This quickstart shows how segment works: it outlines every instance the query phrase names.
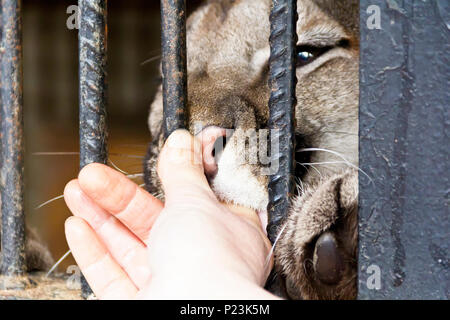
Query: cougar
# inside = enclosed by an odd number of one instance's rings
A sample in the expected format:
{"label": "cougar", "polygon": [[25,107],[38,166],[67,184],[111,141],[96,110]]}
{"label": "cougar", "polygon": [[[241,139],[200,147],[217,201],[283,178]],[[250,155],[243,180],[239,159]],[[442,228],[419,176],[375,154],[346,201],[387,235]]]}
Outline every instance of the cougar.
{"label": "cougar", "polygon": [[[358,177],[358,112],[359,2],[355,0],[298,0],[296,71],[298,82],[296,88],[297,103],[295,112],[296,172],[297,191],[291,200],[291,206],[287,216],[279,227],[277,239],[274,245],[274,273],[281,297],[293,299],[351,299],[356,297]],[[192,134],[205,134],[212,143],[203,156],[214,160],[204,167],[211,187],[219,200],[253,208],[267,225],[268,175],[262,173],[263,164],[259,161],[242,160],[241,147],[255,148],[250,142],[242,143],[250,138],[248,132],[259,132],[267,128],[269,114],[268,103],[270,92],[268,85],[270,48],[269,44],[271,0],[211,0],[205,2],[190,15],[187,21],[188,128]],[[162,91],[160,87],[150,108],[149,123],[152,141],[149,146],[144,166],[146,189],[163,200],[164,196],[156,171],[156,160],[164,142],[162,128],[163,112]]]}

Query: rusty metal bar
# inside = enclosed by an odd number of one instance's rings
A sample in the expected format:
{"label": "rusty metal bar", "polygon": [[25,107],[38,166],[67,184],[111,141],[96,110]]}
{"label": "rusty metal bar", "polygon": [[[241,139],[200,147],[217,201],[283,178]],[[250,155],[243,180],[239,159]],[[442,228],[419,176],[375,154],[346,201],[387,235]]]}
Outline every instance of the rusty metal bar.
{"label": "rusty metal bar", "polygon": [[2,256],[1,273],[7,276],[20,275],[25,273],[25,230],[24,191],[24,147],[23,124],[22,59],[22,35],[21,0],[2,0],[2,21],[1,68],[1,150],[1,212],[2,216],[1,247]]}
{"label": "rusty metal bar", "polygon": [[163,79],[164,133],[166,138],[176,129],[186,127],[187,86],[187,71],[186,48],[186,0],[161,0],[161,15],[162,67]]}
{"label": "rusty metal bar", "polygon": [[295,53],[297,37],[296,33],[297,11],[296,0],[274,0],[270,15],[270,64],[269,84],[271,92],[269,103],[270,116],[268,125],[270,130],[271,140],[276,140],[280,151],[271,150],[272,166],[278,162],[278,170],[269,177],[269,196],[268,213],[269,219],[267,229],[269,239],[273,242],[276,237],[279,225],[285,216],[288,209],[290,196],[294,191],[295,149],[295,118],[294,114],[296,101],[295,88],[297,82],[296,78]]}
{"label": "rusty metal bar", "polygon": [[[80,169],[89,163],[96,162],[106,164],[107,160],[107,127],[106,120],[107,86],[106,82],[107,48],[107,0],[79,0],[80,19],[79,38],[79,127],[80,149]],[[85,297],[91,293],[90,289],[83,276],[82,281],[82,290]]]}
{"label": "rusty metal bar", "polygon": [[106,117],[106,92],[107,88],[106,81],[107,47],[107,0],[79,0],[80,19],[79,40],[79,82],[80,133],[80,168],[90,163],[95,162],[106,163],[107,159],[107,140]]}

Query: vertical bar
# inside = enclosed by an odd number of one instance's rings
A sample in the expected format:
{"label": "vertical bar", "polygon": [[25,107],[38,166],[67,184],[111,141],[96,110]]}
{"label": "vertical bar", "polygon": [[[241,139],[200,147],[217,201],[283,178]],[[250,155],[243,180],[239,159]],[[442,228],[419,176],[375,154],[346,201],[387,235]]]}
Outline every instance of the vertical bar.
{"label": "vertical bar", "polygon": [[[96,162],[106,164],[107,158],[107,137],[106,114],[106,94],[107,89],[106,80],[107,50],[107,0],[79,0],[80,19],[79,38],[79,127],[80,149],[80,169],[89,163]],[[83,276],[82,281],[82,289],[85,297],[89,295],[91,291]]]}
{"label": "vertical bar", "polygon": [[1,173],[1,213],[2,217],[1,248],[2,256],[1,273],[8,276],[21,275],[25,273],[25,240],[24,183],[24,148],[23,123],[22,63],[22,41],[21,0],[2,0],[2,35],[1,58],[1,99],[2,103],[1,110],[1,154],[2,160]]}
{"label": "vertical bar", "polygon": [[[450,66],[447,59],[450,48],[448,28],[450,3],[445,1],[383,1],[361,0],[360,5],[360,109],[359,117],[360,137],[359,160],[360,168],[374,179],[372,184],[364,175],[359,174],[359,224],[358,299],[450,299],[450,269],[449,248],[450,231],[448,202],[450,165],[448,159],[450,147],[448,132]],[[373,26],[374,19],[380,18],[379,27]]]}
{"label": "vertical bar", "polygon": [[161,22],[162,44],[162,62],[163,82],[164,132],[166,139],[174,130],[186,127],[187,85],[186,37],[186,0],[161,0]]}
{"label": "vertical bar", "polygon": [[270,64],[269,86],[271,91],[269,102],[269,126],[272,142],[275,138],[280,149],[278,153],[271,151],[272,163],[278,162],[278,171],[269,177],[269,196],[268,213],[269,219],[267,229],[269,239],[273,242],[276,238],[278,227],[285,216],[289,206],[289,201],[294,189],[294,180],[295,160],[294,156],[295,146],[295,106],[296,102],[295,89],[297,81],[296,76],[295,53],[297,38],[296,30],[297,14],[296,0],[274,0],[270,15]]}

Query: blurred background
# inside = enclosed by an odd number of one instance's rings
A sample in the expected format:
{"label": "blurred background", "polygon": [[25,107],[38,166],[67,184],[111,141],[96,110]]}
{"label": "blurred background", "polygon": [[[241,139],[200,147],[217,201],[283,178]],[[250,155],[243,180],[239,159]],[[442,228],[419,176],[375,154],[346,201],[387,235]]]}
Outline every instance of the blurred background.
{"label": "blurred background", "polygon": [[[56,261],[68,250],[64,235],[64,221],[70,214],[63,199],[58,199],[38,208],[41,204],[61,195],[66,183],[77,176],[79,168],[78,147],[78,56],[77,29],[70,30],[65,24],[73,12],[67,10],[70,6],[78,4],[76,0],[23,0],[23,48],[25,136],[26,141],[25,178],[25,194],[27,223],[39,233],[42,239],[48,246]],[[115,166],[130,174],[142,174],[142,163],[150,137],[147,125],[148,110],[160,80],[159,71],[160,53],[160,9],[158,0],[109,0],[108,5],[108,113],[110,159]],[[57,269],[63,273],[69,265],[76,264],[70,255]],[[188,12],[192,11],[201,1],[187,0]],[[143,180],[137,177],[136,182],[142,185]]]}

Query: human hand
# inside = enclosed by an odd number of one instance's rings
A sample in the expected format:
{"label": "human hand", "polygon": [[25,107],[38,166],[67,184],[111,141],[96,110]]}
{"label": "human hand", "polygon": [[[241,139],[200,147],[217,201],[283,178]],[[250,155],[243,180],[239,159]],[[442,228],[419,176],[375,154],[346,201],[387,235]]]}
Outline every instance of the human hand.
{"label": "human hand", "polygon": [[82,169],[77,179],[68,183],[64,193],[65,201],[74,215],[66,221],[66,237],[73,254],[80,268],[97,297],[101,299],[231,299],[270,299],[275,297],[262,288],[272,265],[266,261],[270,250],[270,244],[262,229],[258,216],[253,210],[220,204],[210,188],[204,174],[199,141],[184,130],[178,130],[170,136],[161,152],[157,169],[165,192],[165,204],[136,185],[119,172],[100,164],[91,164]]}

